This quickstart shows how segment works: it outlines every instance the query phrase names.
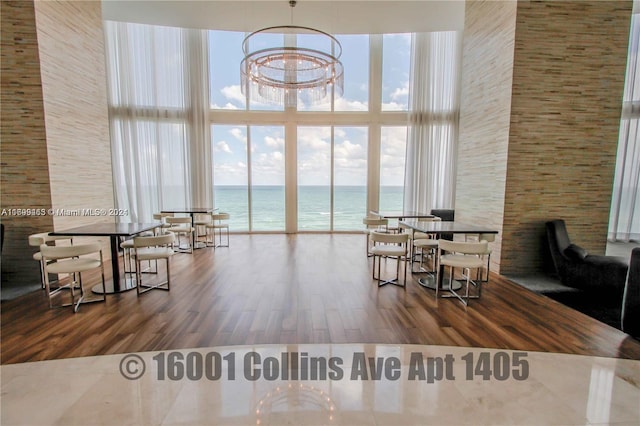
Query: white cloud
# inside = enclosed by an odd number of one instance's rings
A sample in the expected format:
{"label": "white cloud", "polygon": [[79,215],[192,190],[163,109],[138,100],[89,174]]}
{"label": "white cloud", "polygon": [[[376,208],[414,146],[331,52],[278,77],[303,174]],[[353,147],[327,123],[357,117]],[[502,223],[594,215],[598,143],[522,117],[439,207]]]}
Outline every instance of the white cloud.
{"label": "white cloud", "polygon": [[237,127],[233,127],[229,132],[233,137],[239,141],[244,142],[246,143],[247,139],[247,138],[243,130]]}
{"label": "white cloud", "polygon": [[214,172],[214,181],[215,185],[246,185],[247,181],[247,167],[245,163],[241,162],[235,163],[217,163]]}
{"label": "white cloud", "polygon": [[397,127],[386,127],[382,129],[381,140],[381,152],[382,156],[396,157],[401,159],[404,163],[406,148],[407,132],[407,128],[403,126],[399,126]]}
{"label": "white cloud", "polygon": [[343,97],[335,99],[335,111],[368,111],[368,104],[360,101],[350,100]]}
{"label": "white cloud", "polygon": [[237,110],[240,109],[236,106],[230,103],[226,103],[224,106],[220,106],[214,103],[211,106],[212,109],[231,110]]}
{"label": "white cloud", "polygon": [[281,137],[277,137],[267,136],[264,138],[266,146],[273,148],[279,149],[284,147],[285,140]]}
{"label": "white cloud", "polygon": [[350,161],[364,159],[366,162],[367,155],[366,151],[362,145],[351,143],[348,139],[343,142],[335,145],[334,152],[335,157],[336,161],[342,159]]}
{"label": "white cloud", "polygon": [[387,103],[383,102],[381,107],[382,111],[402,111],[407,109],[406,104],[401,104],[394,102]]}
{"label": "white cloud", "polygon": [[330,181],[330,157],[329,152],[321,152],[306,153],[303,157],[298,159],[298,185],[327,185]]}
{"label": "white cloud", "polygon": [[382,129],[381,139],[382,143],[381,148],[381,185],[402,185],[404,180],[404,172],[406,145],[406,135],[407,129],[403,126],[398,127],[386,127]]}
{"label": "white cloud", "polygon": [[226,86],[220,91],[224,97],[232,101],[240,102],[240,105],[244,105],[246,101],[245,95],[242,94],[240,85],[233,85],[231,86]]}
{"label": "white cloud", "polygon": [[386,154],[381,156],[381,168],[396,168],[400,167],[404,170],[405,159],[403,156],[395,155],[386,155]]}
{"label": "white cloud", "polygon": [[302,127],[298,129],[298,140],[301,147],[309,149],[313,151],[327,151],[330,146],[330,138],[331,134],[330,127]]}
{"label": "white cloud", "polygon": [[342,185],[366,184],[367,168],[367,152],[366,145],[357,144],[345,139],[342,143],[336,143],[334,152],[335,156],[334,160],[336,173],[335,184]]}
{"label": "white cloud", "polygon": [[[334,106],[334,111],[368,111],[368,104],[364,102],[360,101],[346,99],[345,97],[339,97],[335,99]],[[331,101],[329,96],[313,105],[313,111],[330,111],[331,105]],[[298,106],[298,110],[303,111],[311,110],[311,108],[299,100]]]}
{"label": "white cloud", "polygon": [[408,97],[409,91],[409,83],[407,80],[402,87],[397,88],[392,92],[390,96],[393,101],[397,101],[401,100],[404,101],[404,99]]}
{"label": "white cloud", "polygon": [[228,153],[231,154],[233,153],[228,144],[226,141],[219,141],[215,146],[215,151]]}
{"label": "white cloud", "polygon": [[262,153],[256,156],[252,164],[253,181],[254,185],[282,185],[284,182],[284,156],[281,152],[277,151],[276,152]]}

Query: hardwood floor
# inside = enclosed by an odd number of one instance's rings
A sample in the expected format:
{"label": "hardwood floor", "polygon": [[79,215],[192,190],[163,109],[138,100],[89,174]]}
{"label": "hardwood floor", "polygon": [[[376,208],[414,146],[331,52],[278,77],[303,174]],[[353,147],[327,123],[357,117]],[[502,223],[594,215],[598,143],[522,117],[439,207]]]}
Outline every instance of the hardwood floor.
{"label": "hardwood floor", "polygon": [[[640,343],[621,332],[495,275],[483,290],[482,298],[471,302],[467,309],[455,299],[434,299],[434,293],[417,285],[417,276],[412,276],[405,289],[393,286],[378,287],[371,277],[371,260],[364,256],[364,235],[301,234],[297,235],[232,235],[230,248],[196,250],[194,254],[175,254],[171,264],[171,292],[153,291],[138,297],[134,291],[109,296],[105,303],[83,305],[75,315],[70,308],[49,309],[43,290],[1,304],[1,364],[94,355],[217,346],[280,343],[401,343],[499,348],[640,359]],[[394,272],[395,264],[389,260],[389,274]]]}

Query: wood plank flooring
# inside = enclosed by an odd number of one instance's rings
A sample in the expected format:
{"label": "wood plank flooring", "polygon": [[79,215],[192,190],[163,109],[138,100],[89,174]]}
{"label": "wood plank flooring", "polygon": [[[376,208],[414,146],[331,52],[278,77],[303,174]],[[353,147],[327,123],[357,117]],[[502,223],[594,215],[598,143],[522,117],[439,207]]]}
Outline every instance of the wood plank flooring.
{"label": "wood plank flooring", "polygon": [[[170,292],[153,291],[138,297],[134,291],[108,296],[106,303],[83,305],[75,315],[70,308],[49,309],[43,290],[1,304],[1,360],[3,364],[94,355],[232,345],[283,343],[404,343],[499,348],[640,359],[640,343],[623,333],[547,298],[533,293],[494,273],[479,300],[473,300],[467,308],[454,299],[435,299],[433,292],[417,285],[417,276],[411,277],[405,289],[393,286],[378,287],[371,277],[371,260],[364,256],[364,235],[301,234],[297,235],[231,235],[231,248],[201,249],[192,254],[176,254],[171,262],[172,283]],[[393,273],[395,266],[389,259],[387,275]],[[97,283],[97,275],[88,280]]]}

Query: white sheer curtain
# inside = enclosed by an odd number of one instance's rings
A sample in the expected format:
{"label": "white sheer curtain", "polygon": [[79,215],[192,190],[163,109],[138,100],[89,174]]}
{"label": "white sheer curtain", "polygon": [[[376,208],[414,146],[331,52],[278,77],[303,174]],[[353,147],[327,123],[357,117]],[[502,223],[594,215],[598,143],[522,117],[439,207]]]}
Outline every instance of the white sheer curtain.
{"label": "white sheer curtain", "polygon": [[129,210],[129,217],[119,219],[145,222],[152,221],[152,214],[166,208],[212,206],[212,168],[208,116],[208,69],[207,40],[205,31],[105,21],[112,151],[112,165],[117,208]]}
{"label": "white sheer curtain", "polygon": [[640,57],[638,53],[640,46],[640,8],[637,1],[634,5],[634,12],[632,16],[626,77],[619,139],[609,227],[609,240],[627,241],[631,240],[640,241]]}
{"label": "white sheer curtain", "polygon": [[409,128],[406,153],[404,206],[405,210],[429,212],[433,208],[453,208],[455,198],[456,154],[459,102],[460,45],[458,32],[436,32],[412,34],[412,60],[409,90],[410,96]]}

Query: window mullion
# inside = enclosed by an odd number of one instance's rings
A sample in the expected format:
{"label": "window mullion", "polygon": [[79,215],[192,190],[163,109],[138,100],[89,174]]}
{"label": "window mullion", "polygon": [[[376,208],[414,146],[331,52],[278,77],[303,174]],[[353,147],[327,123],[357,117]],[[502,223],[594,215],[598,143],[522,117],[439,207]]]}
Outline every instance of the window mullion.
{"label": "window mullion", "polygon": [[248,207],[248,226],[249,232],[252,232],[253,227],[252,218],[252,212],[253,208],[252,203],[252,159],[251,150],[252,146],[251,137],[251,126],[247,125],[246,127],[247,151],[247,181],[248,189],[247,193]]}
{"label": "window mullion", "polygon": [[380,185],[380,136],[381,132],[380,127],[381,106],[382,98],[382,57],[383,39],[382,35],[370,35],[370,56],[369,112],[370,116],[367,170],[367,211],[374,210],[378,210],[379,205]]}
{"label": "window mullion", "polygon": [[298,202],[297,161],[297,126],[294,118],[286,121],[285,130],[285,187],[285,233],[297,233],[298,229]]}

